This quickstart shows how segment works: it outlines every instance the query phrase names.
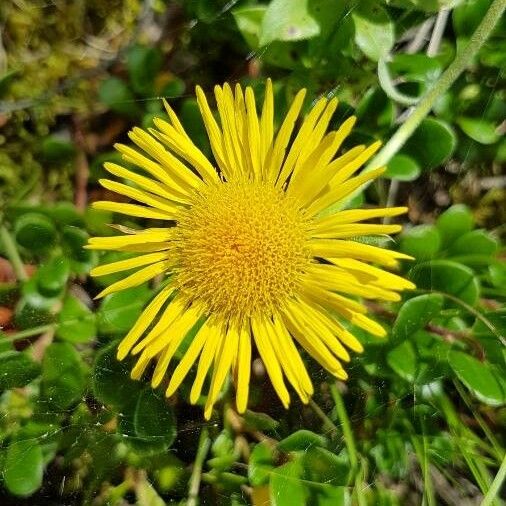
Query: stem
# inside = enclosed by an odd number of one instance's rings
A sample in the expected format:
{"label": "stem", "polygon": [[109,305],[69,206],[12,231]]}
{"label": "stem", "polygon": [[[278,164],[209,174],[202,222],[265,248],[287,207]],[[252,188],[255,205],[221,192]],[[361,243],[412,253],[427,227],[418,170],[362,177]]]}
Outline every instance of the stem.
{"label": "stem", "polygon": [[16,333],[2,337],[2,340],[11,342],[33,336],[45,333],[46,332],[52,330],[58,326],[55,324],[47,324],[36,327],[30,328]]}
{"label": "stem", "polygon": [[189,491],[188,495],[187,506],[197,506],[199,503],[199,491],[202,474],[203,463],[210,448],[211,444],[207,428],[203,428],[200,435],[197,452],[189,483]]}
{"label": "stem", "polygon": [[446,92],[470,63],[481,47],[490,35],[506,7],[506,0],[494,0],[490,7],[464,49],[458,53],[454,60],[437,81],[432,89],[425,94],[409,117],[400,127],[363,171],[368,172],[376,168],[386,165],[390,160],[401,148],[431,110],[438,98]]}
{"label": "stem", "polygon": [[492,504],[496,497],[496,496],[501,488],[504,481],[506,477],[506,456],[503,460],[498,472],[493,481],[482,502],[480,506],[488,506]]}
{"label": "stem", "polygon": [[501,334],[491,321],[485,316],[470,305],[453,295],[449,294],[445,292],[434,290],[414,289],[413,292],[428,293],[435,293],[445,297],[454,302],[462,307],[468,312],[478,319],[500,340],[502,344],[506,346],[506,340]]}
{"label": "stem", "polygon": [[342,429],[345,442],[348,452],[352,469],[353,470],[357,469],[358,465],[358,457],[350,422],[342,397],[335,383],[330,385],[330,391],[336,407],[336,411],[341,424]]}
{"label": "stem", "polygon": [[313,399],[309,399],[309,404],[313,410],[320,418],[322,420],[324,429],[332,435],[332,437],[336,437],[338,434],[338,428]]}
{"label": "stem", "polygon": [[14,241],[6,227],[2,224],[0,227],[0,239],[4,245],[6,254],[12,266],[16,276],[19,281],[26,281],[28,278],[24,269],[23,263],[20,257]]}

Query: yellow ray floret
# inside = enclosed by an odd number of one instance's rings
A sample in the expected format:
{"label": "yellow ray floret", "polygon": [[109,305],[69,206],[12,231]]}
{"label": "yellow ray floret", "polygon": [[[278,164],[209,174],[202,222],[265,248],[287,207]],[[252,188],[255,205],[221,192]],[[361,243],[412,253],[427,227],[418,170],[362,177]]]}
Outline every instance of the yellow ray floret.
{"label": "yellow ray floret", "polygon": [[154,127],[146,131],[136,127],[128,134],[136,147],[116,145],[128,166],[107,162],[104,167],[113,177],[99,181],[106,189],[119,195],[119,201],[100,201],[93,204],[96,208],[135,218],[158,220],[158,227],[138,231],[123,225],[113,225],[119,235],[90,238],[87,249],[125,251],[127,257],[93,268],[91,276],[124,275],[100,293],[100,297],[144,283],[162,286],[117,348],[119,361],[131,354],[137,358],[130,377],[140,379],[150,371],[153,389],[163,385],[167,396],[172,396],[187,378],[193,376],[189,402],[203,404],[205,419],[209,419],[228,377],[232,379],[239,414],[247,410],[251,379],[251,360],[258,353],[280,402],[288,409],[293,392],[305,404],[315,391],[301,352],[301,348],[339,381],[348,379],[342,364],[352,360],[352,352],[359,353],[364,349],[355,334],[357,328],[382,338],[386,333],[382,325],[369,316],[364,299],[397,302],[401,291],[415,288],[411,282],[382,268],[397,268],[412,257],[363,242],[370,236],[388,236],[402,230],[399,224],[383,224],[377,220],[405,214],[407,207],[333,210],[342,209],[344,200],[384,172],[384,168],[360,171],[379,149],[381,142],[342,149],[357,119],[351,116],[335,130],[328,130],[338,103],[336,98],[319,97],[306,115],[302,117],[306,89],[297,93],[278,129],[275,124],[273,84],[267,79],[263,104],[256,103],[253,88],[227,84],[213,88],[217,114],[203,89],[196,87],[197,101],[214,158],[208,159],[187,133],[170,104],[164,101],[167,117],[154,119]]}

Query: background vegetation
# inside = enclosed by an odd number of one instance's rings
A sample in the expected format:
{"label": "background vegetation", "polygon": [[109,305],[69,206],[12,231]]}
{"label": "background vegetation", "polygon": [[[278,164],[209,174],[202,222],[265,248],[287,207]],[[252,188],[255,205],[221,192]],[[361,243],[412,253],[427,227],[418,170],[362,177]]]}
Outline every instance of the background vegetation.
{"label": "background vegetation", "polygon": [[399,303],[368,306],[389,332],[388,340],[373,339],[356,329],[366,346],[365,354],[352,358],[348,383],[337,383],[308,360],[317,393],[308,407],[296,402],[286,412],[277,401],[258,358],[253,365],[251,410],[239,417],[225,392],[221,407],[209,424],[203,421],[201,408],[186,404],[188,384],[183,385],[181,395],[167,401],[143,382],[130,381],[128,366],[114,360],[115,344],[129,329],[154,291],[152,286],[139,286],[95,302],[91,300],[110,279],[89,279],[89,268],[117,256],[82,250],[88,235],[111,235],[110,223],[132,224],[132,219],[91,210],[88,203],[108,195],[97,183],[104,161],[119,159],[111,147],[134,125],[150,126],[153,116],[163,115],[160,97],[167,97],[198,144],[210,152],[192,91],[198,82],[211,94],[213,84],[226,81],[253,85],[261,96],[265,76],[274,78],[278,122],[298,88],[308,87],[308,103],[323,94],[341,99],[333,127],[355,113],[359,124],[345,147],[378,139],[386,141],[408,119],[420,100],[469,41],[491,4],[491,0],[215,0],[75,0],[3,0],[0,5],[0,314],[0,497],[1,505],[130,504],[157,506],[172,502],[188,504],[357,505],[501,504],[500,489],[506,470],[504,462],[506,283],[503,246],[504,226],[505,101],[506,27],[504,16],[477,54],[468,54],[467,68],[448,91],[439,94],[432,110],[390,162],[386,177],[357,195],[352,205],[409,205],[404,234],[387,245],[417,257],[402,269],[419,286]]}

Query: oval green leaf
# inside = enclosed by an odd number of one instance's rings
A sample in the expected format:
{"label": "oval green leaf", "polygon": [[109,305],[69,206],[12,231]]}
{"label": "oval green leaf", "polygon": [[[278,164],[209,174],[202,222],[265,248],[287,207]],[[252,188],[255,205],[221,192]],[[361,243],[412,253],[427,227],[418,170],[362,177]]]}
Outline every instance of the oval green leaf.
{"label": "oval green leaf", "polygon": [[14,495],[21,497],[27,497],[33,494],[42,485],[43,471],[43,457],[41,447],[37,441],[31,439],[29,440],[13,441],[8,446],[4,463],[3,476],[6,488]]}
{"label": "oval green leaf", "polygon": [[506,400],[506,383],[499,373],[494,367],[487,363],[479,361],[466,353],[458,351],[452,351],[449,355],[449,363],[456,375],[473,394],[477,398],[481,401],[489,405],[498,406],[505,404]]}

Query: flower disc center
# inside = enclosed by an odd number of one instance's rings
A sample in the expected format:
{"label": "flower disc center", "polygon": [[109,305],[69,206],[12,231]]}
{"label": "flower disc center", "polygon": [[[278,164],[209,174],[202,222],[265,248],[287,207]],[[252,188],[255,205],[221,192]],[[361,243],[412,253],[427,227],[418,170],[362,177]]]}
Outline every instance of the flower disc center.
{"label": "flower disc center", "polygon": [[209,187],[206,192],[196,198],[193,206],[179,222],[177,239],[178,257],[177,281],[182,292],[191,300],[203,303],[208,312],[217,312],[226,317],[233,313],[245,316],[260,312],[270,312],[292,294],[300,276],[310,257],[306,243],[308,223],[295,203],[271,185],[255,182],[240,183],[230,182]]}

